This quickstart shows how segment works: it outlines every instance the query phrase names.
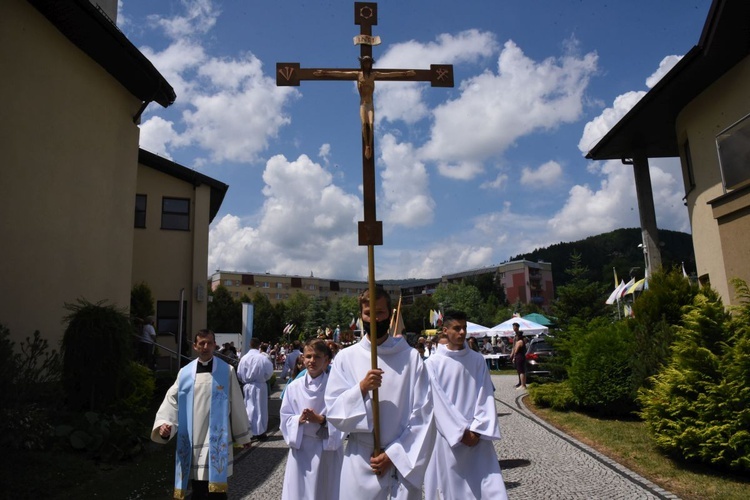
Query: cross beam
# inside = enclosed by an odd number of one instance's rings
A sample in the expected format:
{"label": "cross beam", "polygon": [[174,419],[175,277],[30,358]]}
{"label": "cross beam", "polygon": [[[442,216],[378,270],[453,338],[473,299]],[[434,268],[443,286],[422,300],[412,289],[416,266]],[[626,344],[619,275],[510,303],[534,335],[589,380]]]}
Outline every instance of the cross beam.
{"label": "cross beam", "polygon": [[[277,63],[276,72],[276,86],[299,86],[301,81],[310,80],[343,80],[356,81],[360,97],[360,116],[362,131],[363,190],[364,220],[358,223],[358,233],[359,245],[368,247],[368,274],[370,313],[371,365],[373,370],[377,368],[377,327],[374,313],[376,298],[374,263],[374,245],[383,245],[382,221],[377,221],[376,212],[376,196],[374,158],[374,99],[375,81],[385,80],[400,81],[429,81],[433,87],[453,87],[453,65],[430,65],[430,70],[418,69],[373,69],[372,46],[380,44],[380,37],[372,36],[372,26],[377,24],[377,4],[370,2],[354,2],[354,23],[360,26],[360,34],[354,38],[354,45],[360,45],[360,68],[301,68],[299,63]],[[378,390],[374,388],[372,398],[374,457],[381,453],[380,440]]]}
{"label": "cross beam", "polygon": [[374,113],[373,98],[375,81],[381,80],[404,81],[421,81],[430,82],[433,87],[453,87],[453,65],[430,65],[430,69],[372,69],[372,46],[380,43],[379,37],[372,37],[372,26],[377,24],[377,3],[355,2],[355,24],[360,25],[360,35],[354,38],[354,43],[360,45],[360,68],[301,68],[299,63],[277,63],[276,80],[277,86],[299,86],[301,81],[310,80],[342,80],[357,81],[360,95],[360,116],[362,124],[363,178],[364,220],[359,222],[359,246],[382,245],[382,223],[376,220],[374,157]]}

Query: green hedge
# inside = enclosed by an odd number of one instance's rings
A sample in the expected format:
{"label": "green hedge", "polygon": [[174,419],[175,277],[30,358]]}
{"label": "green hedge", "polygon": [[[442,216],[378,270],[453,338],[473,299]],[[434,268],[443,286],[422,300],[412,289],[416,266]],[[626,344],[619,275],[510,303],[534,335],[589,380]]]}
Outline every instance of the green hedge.
{"label": "green hedge", "polygon": [[643,406],[642,415],[656,439],[657,445],[669,454],[687,460],[744,472],[750,471],[750,292],[744,282],[736,282],[737,295],[742,301],[733,318],[726,312],[717,293],[709,288],[702,289],[683,316],[683,326],[677,328],[672,358],[668,366],[652,379],[653,388],[641,390],[639,400]]}
{"label": "green hedge", "polygon": [[578,341],[576,349],[573,353],[571,364],[568,374],[572,393],[582,409],[608,415],[620,415],[632,412],[635,408],[636,389],[633,376],[632,363],[637,346],[634,341],[634,337],[626,322],[611,323],[608,319],[597,319],[590,323],[588,333]]}
{"label": "green hedge", "polygon": [[561,382],[547,383],[539,385],[535,384],[529,387],[529,396],[534,404],[541,407],[547,407],[559,411],[566,411],[576,409],[578,405],[570,385],[569,379]]}

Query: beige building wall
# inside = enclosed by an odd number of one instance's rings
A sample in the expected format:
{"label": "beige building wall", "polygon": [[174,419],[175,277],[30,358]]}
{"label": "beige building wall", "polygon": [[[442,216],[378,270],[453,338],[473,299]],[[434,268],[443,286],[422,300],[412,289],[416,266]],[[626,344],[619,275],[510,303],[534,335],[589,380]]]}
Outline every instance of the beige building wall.
{"label": "beige building wall", "polygon": [[[750,260],[747,253],[750,246],[750,234],[747,230],[747,223],[723,225],[721,229],[709,202],[724,195],[716,143],[716,135],[750,112],[750,101],[747,96],[750,85],[750,58],[746,57],[743,61],[719,79],[685,108],[678,117],[676,128],[680,142],[683,176],[687,179],[686,160],[684,145],[688,140],[696,188],[687,193],[686,199],[692,230],[698,278],[707,276],[712,287],[718,291],[726,304],[733,303],[734,291],[729,281],[736,276],[750,281]],[[731,257],[732,263],[726,261],[727,257]],[[731,217],[725,219],[725,223],[730,222]]]}
{"label": "beige building wall", "polygon": [[3,97],[3,119],[0,123],[0,147],[3,157],[0,175],[0,233],[4,242],[0,260],[0,286],[3,292],[0,302],[0,322],[10,328],[12,337],[17,343],[38,329],[55,346],[63,331],[64,303],[83,298],[93,302],[105,300],[120,307],[128,307],[132,262],[133,212],[139,130],[132,120],[141,103],[104,70],[67,39],[36,10],[24,0],[3,0],[0,4],[0,57],[3,75],[14,75],[0,79],[0,93]]}
{"label": "beige building wall", "polygon": [[[147,195],[146,218],[146,227],[134,229],[132,284],[144,282],[150,287],[156,301],[178,301],[183,288],[186,305],[186,339],[192,339],[195,331],[206,327],[207,309],[206,270],[208,247],[210,187],[205,184],[195,187],[190,183],[144,165],[139,165],[136,194]],[[190,199],[190,231],[162,229],[161,221],[163,197]],[[158,343],[171,347],[176,347],[176,339],[173,335],[165,336],[169,332],[159,331]]]}

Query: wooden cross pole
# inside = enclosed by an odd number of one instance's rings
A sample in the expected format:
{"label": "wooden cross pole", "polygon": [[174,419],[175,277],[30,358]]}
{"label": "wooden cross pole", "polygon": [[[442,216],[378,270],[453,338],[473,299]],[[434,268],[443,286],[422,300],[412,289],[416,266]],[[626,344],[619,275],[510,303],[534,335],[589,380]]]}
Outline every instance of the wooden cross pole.
{"label": "wooden cross pole", "polygon": [[[377,330],[375,308],[376,287],[375,285],[374,246],[383,244],[382,222],[376,219],[376,189],[374,151],[374,106],[373,99],[376,80],[415,81],[429,81],[433,87],[453,87],[453,65],[431,65],[429,70],[373,69],[372,46],[380,44],[380,37],[372,36],[372,26],[377,24],[377,4],[370,2],[354,2],[354,23],[360,26],[360,34],[354,38],[354,45],[360,45],[360,67],[348,69],[326,68],[301,68],[299,63],[277,63],[276,72],[276,86],[299,86],[302,80],[341,80],[356,81],[360,97],[360,109],[363,175],[363,190],[364,220],[358,223],[358,234],[359,246],[368,246],[368,277],[370,309],[371,368],[377,370]],[[374,455],[380,455],[380,439],[378,391],[374,389],[372,399],[374,438]]]}

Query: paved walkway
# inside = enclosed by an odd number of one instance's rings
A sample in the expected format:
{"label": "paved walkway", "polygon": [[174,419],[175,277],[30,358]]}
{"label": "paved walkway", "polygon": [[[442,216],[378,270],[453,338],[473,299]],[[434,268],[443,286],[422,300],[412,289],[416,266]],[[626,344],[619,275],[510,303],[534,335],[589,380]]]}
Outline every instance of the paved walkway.
{"label": "paved walkway", "polygon": [[[655,499],[677,499],[677,497],[538,419],[522,403],[524,392],[515,390],[516,375],[493,375],[496,403],[503,438],[495,443],[507,490],[510,499]],[[270,410],[269,439],[241,453],[235,458],[234,475],[230,480],[230,499],[279,500],[281,495],[286,458],[288,450],[278,429],[279,390],[271,395]]]}

